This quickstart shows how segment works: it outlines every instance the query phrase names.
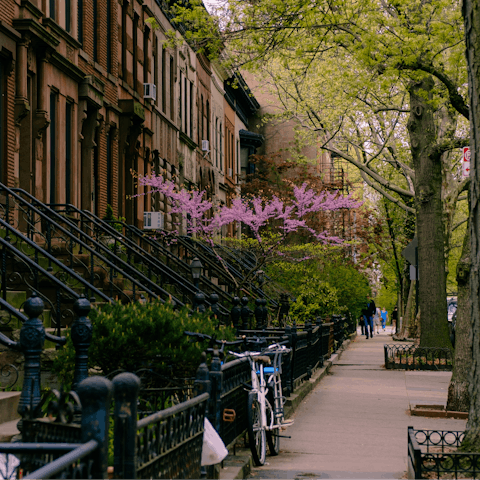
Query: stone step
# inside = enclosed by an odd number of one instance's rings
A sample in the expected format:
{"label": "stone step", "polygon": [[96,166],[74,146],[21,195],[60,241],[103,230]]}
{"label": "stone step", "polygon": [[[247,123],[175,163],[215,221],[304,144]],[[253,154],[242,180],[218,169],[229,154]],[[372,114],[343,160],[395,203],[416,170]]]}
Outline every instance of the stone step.
{"label": "stone step", "polygon": [[4,443],[8,443],[11,442],[12,438],[20,433],[17,427],[18,421],[19,420],[12,420],[14,421],[7,422],[0,424],[0,442]]}
{"label": "stone step", "polygon": [[0,392],[0,424],[13,421],[14,420],[18,420],[20,417],[17,411],[19,401],[21,392],[13,391],[11,392]]}

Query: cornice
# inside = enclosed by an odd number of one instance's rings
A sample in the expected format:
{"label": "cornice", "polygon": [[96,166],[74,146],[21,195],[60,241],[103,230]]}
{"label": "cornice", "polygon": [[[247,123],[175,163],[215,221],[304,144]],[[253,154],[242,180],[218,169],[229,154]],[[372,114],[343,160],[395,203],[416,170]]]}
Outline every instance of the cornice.
{"label": "cornice", "polygon": [[52,34],[42,25],[39,22],[32,19],[14,19],[12,23],[15,29],[22,33],[29,33],[46,46],[51,46],[49,47],[56,48],[61,41]]}

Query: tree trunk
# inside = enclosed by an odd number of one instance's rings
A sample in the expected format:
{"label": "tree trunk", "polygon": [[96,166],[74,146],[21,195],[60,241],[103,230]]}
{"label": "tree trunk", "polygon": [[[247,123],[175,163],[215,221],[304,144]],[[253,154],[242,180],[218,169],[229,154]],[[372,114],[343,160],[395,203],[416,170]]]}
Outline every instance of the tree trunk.
{"label": "tree trunk", "polygon": [[480,84],[480,50],[479,46],[480,34],[480,0],[464,0],[463,11],[465,27],[466,45],[466,53],[468,69],[468,83],[470,102],[470,146],[471,150],[470,227],[472,262],[470,278],[471,296],[472,352],[472,365],[469,390],[470,400],[469,418],[467,425],[467,433],[461,448],[467,451],[480,451],[480,302],[480,212],[480,170],[479,166],[480,154],[480,104],[479,100]]}
{"label": "tree trunk", "polygon": [[443,209],[441,193],[442,185],[442,168],[440,155],[435,149],[437,138],[433,106],[430,100],[435,83],[431,77],[426,77],[421,81],[414,84],[409,88],[411,110],[408,125],[415,174],[416,210],[418,249],[419,307],[421,314],[420,343],[421,347],[451,347],[448,330],[446,292],[446,282],[444,248]]}
{"label": "tree trunk", "polygon": [[469,386],[469,379],[472,363],[472,342],[470,315],[471,315],[470,286],[471,255],[470,246],[470,236],[467,232],[464,239],[462,254],[457,267],[457,299],[458,305],[456,313],[455,352],[454,366],[448,392],[447,410],[456,411],[468,412],[470,403],[468,390]]}

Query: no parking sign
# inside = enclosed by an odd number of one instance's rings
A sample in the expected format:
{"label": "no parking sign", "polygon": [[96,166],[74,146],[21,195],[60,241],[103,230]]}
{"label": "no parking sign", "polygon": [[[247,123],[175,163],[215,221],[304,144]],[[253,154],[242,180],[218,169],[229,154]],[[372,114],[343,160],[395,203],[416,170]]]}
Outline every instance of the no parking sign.
{"label": "no parking sign", "polygon": [[470,147],[463,147],[463,151],[462,172],[462,176],[465,177],[469,177],[470,175],[470,158],[471,154],[470,151]]}

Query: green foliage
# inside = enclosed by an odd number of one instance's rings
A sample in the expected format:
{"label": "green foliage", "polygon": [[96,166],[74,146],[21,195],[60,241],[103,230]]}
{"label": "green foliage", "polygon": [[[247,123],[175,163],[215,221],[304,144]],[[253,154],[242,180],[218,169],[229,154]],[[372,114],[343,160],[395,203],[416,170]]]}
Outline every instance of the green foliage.
{"label": "green foliage", "polygon": [[[297,297],[296,305],[292,307],[295,314],[303,316],[313,314],[317,310],[321,312],[316,316],[324,316],[339,313],[343,310],[349,310],[355,317],[359,316],[369,290],[368,279],[353,264],[348,261],[345,250],[349,246],[336,247],[321,245],[306,244],[295,246],[289,246],[289,255],[283,255],[284,260],[277,260],[267,267],[268,274],[273,278],[286,290]],[[294,256],[300,257],[295,261]]]}
{"label": "green foliage", "polygon": [[290,313],[291,318],[298,322],[304,322],[308,320],[314,320],[318,317],[325,317],[339,311],[338,299],[336,289],[331,287],[328,283],[314,279],[307,279],[303,285],[302,292],[297,298],[295,302],[291,304]]}
{"label": "green foliage", "polygon": [[117,222],[125,222],[127,218],[123,217],[118,217],[118,218],[114,215],[113,208],[110,204],[107,204],[106,213],[105,218],[104,216],[103,220],[108,222],[113,228],[119,232],[122,232],[122,225],[119,223],[114,223]]}
{"label": "green foliage", "polygon": [[331,286],[335,288],[337,292],[339,305],[344,306],[355,318],[359,317],[366,302],[367,295],[369,294],[370,288],[367,277],[356,269],[353,265],[332,264],[327,263],[324,267],[322,276]]}
{"label": "green foliage", "polygon": [[[225,327],[215,330],[215,322],[210,319],[207,313],[203,314],[195,313],[190,315],[187,308],[176,310],[171,305],[158,302],[151,302],[144,305],[134,302],[126,305],[120,304],[108,304],[90,312],[90,319],[93,325],[93,337],[89,352],[89,368],[96,368],[101,370],[103,374],[108,374],[118,369],[133,371],[143,367],[151,367],[159,374],[178,377],[193,377],[200,362],[201,353],[206,346],[199,343],[191,343],[183,333],[185,330],[200,332],[230,340],[235,338],[233,329]],[[66,346],[59,353],[53,365],[53,370],[64,383],[71,384],[73,377],[75,353],[70,335]]]}

